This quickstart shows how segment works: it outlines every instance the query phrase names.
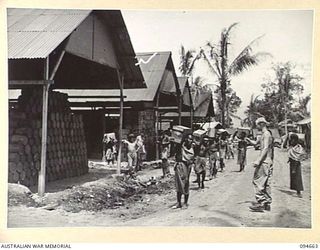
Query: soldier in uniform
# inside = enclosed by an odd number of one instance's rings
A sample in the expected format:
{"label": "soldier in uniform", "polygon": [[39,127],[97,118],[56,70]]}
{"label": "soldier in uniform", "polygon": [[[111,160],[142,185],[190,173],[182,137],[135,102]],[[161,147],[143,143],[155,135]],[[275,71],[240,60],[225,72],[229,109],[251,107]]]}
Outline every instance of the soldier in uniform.
{"label": "soldier in uniform", "polygon": [[[273,143],[273,138],[271,132],[267,128],[268,123],[264,117],[259,117],[256,121],[257,128],[262,131],[262,135],[260,139],[260,145],[261,151],[259,157],[252,164],[255,169],[252,183],[253,182],[255,193],[256,202],[252,206],[248,207],[255,212],[259,212],[270,211],[271,209],[272,198],[271,193],[271,179],[273,172],[273,158],[274,154]],[[248,138],[247,137],[247,141],[254,145],[258,143],[257,141],[253,141]]]}

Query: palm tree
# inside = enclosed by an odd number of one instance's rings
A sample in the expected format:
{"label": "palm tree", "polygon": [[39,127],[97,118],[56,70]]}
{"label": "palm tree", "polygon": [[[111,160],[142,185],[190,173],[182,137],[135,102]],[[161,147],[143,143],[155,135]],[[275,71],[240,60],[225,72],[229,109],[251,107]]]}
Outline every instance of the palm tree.
{"label": "palm tree", "polygon": [[207,51],[205,52],[202,48],[200,52],[203,57],[214,74],[218,79],[220,85],[222,106],[221,113],[221,122],[224,127],[226,122],[225,113],[227,109],[226,95],[226,91],[230,84],[232,77],[242,73],[245,70],[259,63],[261,58],[271,54],[263,52],[253,54],[253,45],[257,43],[257,41],[261,39],[261,36],[255,39],[246,46],[231,63],[229,62],[228,49],[230,42],[230,35],[233,28],[238,25],[238,23],[234,23],[227,28],[223,29],[219,43],[216,45],[209,42],[206,45]]}
{"label": "palm tree", "polygon": [[264,116],[257,110],[259,109],[258,104],[259,106],[259,98],[258,100],[259,94],[258,96],[254,96],[252,93],[249,105],[247,107],[247,111],[246,109],[245,113],[247,116],[247,118],[243,121],[245,122],[251,127],[255,126],[254,125],[254,121],[257,116]]}
{"label": "palm tree", "polygon": [[182,75],[189,78],[190,77],[189,81],[191,85],[191,87],[188,83],[187,88],[189,89],[190,107],[190,117],[191,129],[193,126],[193,115],[194,109],[193,105],[194,101],[191,92],[192,92],[191,88],[195,83],[195,86],[202,84],[202,79],[198,76],[194,81],[192,78],[192,74],[194,69],[195,63],[200,57],[200,55],[196,54],[195,50],[191,49],[186,51],[183,45],[181,45],[180,50],[180,64],[179,69]]}
{"label": "palm tree", "polygon": [[204,83],[204,79],[202,77],[198,76],[196,78],[192,79],[191,86],[192,100],[193,104],[199,103],[198,102],[198,101],[201,95],[205,92],[210,92],[211,94],[211,89],[209,89],[207,85]]}
{"label": "palm tree", "polygon": [[180,50],[180,64],[179,69],[182,75],[188,77],[192,75],[194,68],[195,63],[200,57],[200,56],[196,54],[195,50],[191,49],[186,51],[183,45],[181,45]]}

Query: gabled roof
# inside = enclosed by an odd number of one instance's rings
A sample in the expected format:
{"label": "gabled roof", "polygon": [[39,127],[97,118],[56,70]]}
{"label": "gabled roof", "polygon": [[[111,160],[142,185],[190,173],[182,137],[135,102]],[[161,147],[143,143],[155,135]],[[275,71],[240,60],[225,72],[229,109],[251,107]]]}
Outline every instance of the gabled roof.
{"label": "gabled roof", "polygon": [[[9,66],[12,70],[12,65],[22,68],[28,68],[24,65],[32,65],[32,62],[51,56],[65,48],[67,54],[62,60],[61,64],[70,75],[75,75],[73,71],[76,58],[71,56],[78,57],[77,63],[86,64],[85,70],[99,72],[102,74],[95,73],[96,78],[103,78],[104,85],[103,88],[118,88],[116,69],[120,69],[124,76],[124,88],[135,88],[144,87],[143,77],[140,67],[136,65],[137,61],[126,26],[121,13],[119,10],[83,10],[61,9],[17,9],[13,8],[7,10],[8,18],[8,52]],[[78,53],[71,51],[68,45],[72,44],[75,49],[81,43],[86,45],[92,53],[89,58],[83,57]],[[61,83],[58,88],[68,88],[63,81],[65,75],[57,79],[56,83]],[[114,62],[111,64],[100,58],[102,54]],[[88,83],[86,87],[99,89],[100,87]],[[108,51],[104,53],[98,53],[97,47],[102,51]],[[84,88],[80,83],[75,88]],[[14,67],[14,72],[19,72]],[[104,68],[99,67],[99,65],[104,66]],[[56,76],[58,77],[60,68]],[[89,82],[86,78],[84,81]],[[103,70],[108,67],[108,70]]]}
{"label": "gabled roof", "polygon": [[197,117],[201,117],[214,116],[214,112],[212,98],[211,96],[207,98],[198,105],[196,107],[194,111],[194,116]]}
{"label": "gabled roof", "polygon": [[[167,80],[172,84],[172,79],[168,79],[168,72],[166,68],[171,59],[171,52],[149,52],[147,53],[137,53],[137,58],[140,63],[140,66],[147,88],[139,89],[126,89],[122,92],[126,97],[124,101],[126,102],[149,101],[153,101],[159,88],[161,92],[167,93],[166,90],[172,88],[169,86],[167,86],[163,83]],[[104,101],[108,102],[119,101],[119,90],[64,90],[59,90],[70,95],[85,96],[95,95],[106,96],[115,96],[115,98],[109,98],[105,99],[101,98],[97,99],[90,99],[90,101]],[[79,98],[80,99],[72,99],[72,101],[77,102],[82,102],[87,100]]]}
{"label": "gabled roof", "polygon": [[8,9],[7,15],[8,19],[7,29],[8,31],[8,59],[25,59],[46,58],[64,39],[68,37],[77,26],[90,14],[91,10],[59,10],[37,9]]}
{"label": "gabled roof", "polygon": [[184,93],[184,90],[188,81],[188,77],[183,76],[179,76],[181,77],[178,77],[178,80],[181,93]]}
{"label": "gabled roof", "polygon": [[137,58],[140,63],[140,67],[142,71],[143,76],[147,86],[147,88],[142,90],[143,91],[138,91],[134,89],[127,90],[126,89],[124,93],[127,97],[126,101],[141,101],[139,100],[148,101],[153,101],[157,92],[158,88],[161,88],[162,79],[165,73],[166,67],[168,63],[171,58],[171,52],[149,52],[147,53],[137,53]]}

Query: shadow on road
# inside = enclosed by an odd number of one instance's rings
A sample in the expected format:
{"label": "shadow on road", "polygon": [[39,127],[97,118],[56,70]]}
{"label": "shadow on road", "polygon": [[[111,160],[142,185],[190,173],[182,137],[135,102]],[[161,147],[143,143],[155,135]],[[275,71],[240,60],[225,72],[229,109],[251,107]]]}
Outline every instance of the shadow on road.
{"label": "shadow on road", "polygon": [[255,202],[253,201],[244,201],[236,203],[239,204],[246,204],[250,203],[251,204]]}
{"label": "shadow on road", "polygon": [[[80,176],[67,178],[59,180],[54,181],[47,183],[46,190],[46,192],[51,193],[62,191],[67,190],[65,189],[70,189],[74,186],[79,186],[92,181],[96,181],[100,179],[105,178],[111,179],[112,178],[111,174],[115,173],[114,172],[107,169],[89,169],[89,171],[87,174]],[[37,192],[37,186],[33,186],[29,188],[33,193]]]}
{"label": "shadow on road", "polygon": [[209,187],[205,186],[204,189],[203,189],[196,187],[190,187],[189,189],[193,191],[200,191],[205,189],[209,189]]}
{"label": "shadow on road", "polygon": [[295,196],[296,192],[294,191],[286,190],[278,188],[277,190],[288,195]]}

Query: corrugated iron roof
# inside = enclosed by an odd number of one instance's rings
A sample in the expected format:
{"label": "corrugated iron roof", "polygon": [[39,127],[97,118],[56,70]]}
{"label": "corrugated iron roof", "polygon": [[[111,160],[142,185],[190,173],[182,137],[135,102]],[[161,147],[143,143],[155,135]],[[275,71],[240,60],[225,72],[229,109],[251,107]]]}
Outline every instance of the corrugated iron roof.
{"label": "corrugated iron roof", "polygon": [[[147,86],[147,88],[139,89],[124,89],[123,93],[126,97],[125,102],[146,101],[153,101],[159,87],[168,62],[171,56],[171,52],[156,52],[156,55],[153,51],[153,53],[137,53],[137,58],[140,62],[140,67]],[[70,90],[58,90],[71,95],[84,96],[91,96],[97,95],[104,96],[119,96],[119,90]],[[102,99],[104,98],[95,99],[90,98],[90,101],[107,101],[111,102],[115,101],[119,101],[119,98],[114,98]],[[87,99],[79,98],[80,99],[73,98],[72,101],[77,102],[85,102]]]}
{"label": "corrugated iron roof", "polygon": [[[187,83],[188,78],[183,76],[179,77],[177,77],[179,87],[180,91],[180,93],[184,93],[186,83]],[[176,93],[176,87],[175,85],[171,85],[167,90],[168,93]]]}
{"label": "corrugated iron roof", "polygon": [[[142,71],[143,76],[147,85],[147,88],[142,90],[143,91],[138,91],[134,89],[130,90],[125,90],[124,94],[128,97],[126,101],[137,101],[141,100],[146,101],[153,101],[159,87],[168,62],[171,56],[171,52],[153,52],[149,53],[137,53],[137,58],[140,62],[140,67]],[[145,62],[150,61],[146,63],[142,63],[142,59]]]}
{"label": "corrugated iron roof", "polygon": [[[171,52],[150,52],[148,53],[137,53],[137,57],[138,61],[142,61],[146,62],[150,59],[149,63],[140,63],[140,67],[142,71],[143,76],[146,83],[147,87],[146,89],[130,89],[124,90],[124,95],[127,95],[126,101],[153,101],[157,92],[158,88],[160,87],[161,81],[166,69],[169,60],[171,60]],[[118,90],[114,92],[118,95]]]}
{"label": "corrugated iron roof", "polygon": [[195,107],[194,114],[195,117],[206,117],[208,115],[210,104],[212,104],[212,99],[210,95],[209,97],[208,97],[203,101]]}
{"label": "corrugated iron roof", "polygon": [[21,59],[26,58],[30,59],[47,57],[85,18],[90,14],[91,10],[63,10],[65,9],[58,10],[36,9],[8,9],[8,55],[8,59]]}
{"label": "corrugated iron roof", "polygon": [[28,59],[45,58],[54,50],[90,15],[96,15],[102,18],[104,24],[109,29],[112,36],[113,45],[120,68],[121,73],[125,75],[124,88],[135,88],[144,87],[143,76],[140,67],[135,65],[136,61],[136,55],[132,46],[128,32],[120,10],[84,10],[62,9],[17,9],[13,8],[7,10],[8,22],[8,59]]}
{"label": "corrugated iron roof", "polygon": [[178,77],[178,81],[181,93],[184,93],[184,91],[186,84],[188,80],[188,77],[183,76],[179,76],[181,77]]}

